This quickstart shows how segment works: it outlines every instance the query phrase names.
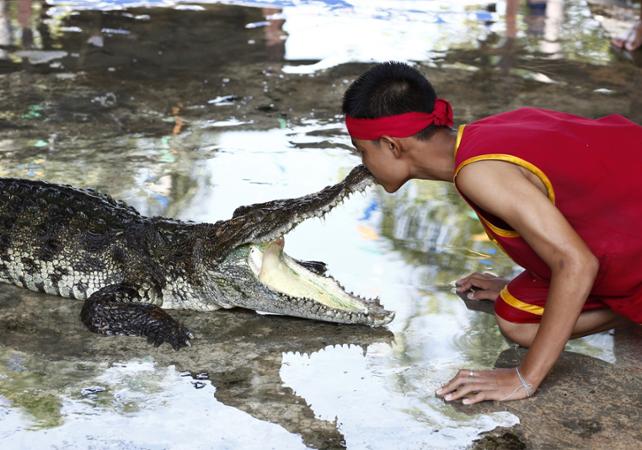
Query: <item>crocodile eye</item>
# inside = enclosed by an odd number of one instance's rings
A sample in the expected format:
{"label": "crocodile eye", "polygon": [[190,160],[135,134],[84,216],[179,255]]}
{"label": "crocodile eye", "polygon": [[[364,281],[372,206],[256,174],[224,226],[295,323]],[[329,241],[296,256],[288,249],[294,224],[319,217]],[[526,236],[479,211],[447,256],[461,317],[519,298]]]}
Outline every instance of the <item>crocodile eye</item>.
{"label": "crocodile eye", "polygon": [[87,223],[87,228],[90,233],[97,235],[99,235],[105,232],[106,224],[104,220],[100,218],[95,218],[97,219],[92,220]]}

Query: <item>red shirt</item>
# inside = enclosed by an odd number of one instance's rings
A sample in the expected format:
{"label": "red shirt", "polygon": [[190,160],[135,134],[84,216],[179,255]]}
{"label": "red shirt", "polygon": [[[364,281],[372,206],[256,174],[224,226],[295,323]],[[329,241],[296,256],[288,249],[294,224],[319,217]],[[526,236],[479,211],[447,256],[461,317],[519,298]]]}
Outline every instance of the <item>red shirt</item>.
{"label": "red shirt", "polygon": [[[599,260],[600,268],[591,293],[617,312],[625,315],[642,324],[642,127],[616,114],[595,120],[543,109],[524,108],[488,117],[459,128],[455,159],[455,180],[459,170],[468,164],[481,160],[498,160],[510,162],[525,168],[537,176],[547,188],[548,198],[557,207]],[[546,281],[550,280],[550,270],[544,262],[511,227],[466,199],[476,211],[489,236],[498,243],[513,260],[535,277]]]}

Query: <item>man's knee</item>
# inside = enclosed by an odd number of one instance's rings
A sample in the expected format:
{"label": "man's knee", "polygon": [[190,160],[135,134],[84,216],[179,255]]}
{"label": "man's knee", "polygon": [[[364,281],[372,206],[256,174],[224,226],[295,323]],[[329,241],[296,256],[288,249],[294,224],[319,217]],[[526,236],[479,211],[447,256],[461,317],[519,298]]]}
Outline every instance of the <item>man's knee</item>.
{"label": "man's knee", "polygon": [[508,339],[524,347],[530,347],[536,335],[539,324],[529,323],[518,323],[510,322],[496,315],[496,319],[501,332]]}

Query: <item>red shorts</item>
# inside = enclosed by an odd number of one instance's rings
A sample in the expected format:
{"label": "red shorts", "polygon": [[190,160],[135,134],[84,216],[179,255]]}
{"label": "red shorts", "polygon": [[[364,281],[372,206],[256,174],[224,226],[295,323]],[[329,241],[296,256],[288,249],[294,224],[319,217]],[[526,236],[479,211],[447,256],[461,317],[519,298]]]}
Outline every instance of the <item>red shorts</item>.
{"label": "red shorts", "polygon": [[[525,270],[510,282],[501,292],[495,303],[495,313],[500,317],[510,322],[517,323],[538,323],[541,319],[548,295],[549,285],[548,281],[535,276]],[[590,295],[583,306],[582,311],[610,308],[616,313],[628,318],[636,323],[642,323],[642,295],[632,298],[607,298]]]}

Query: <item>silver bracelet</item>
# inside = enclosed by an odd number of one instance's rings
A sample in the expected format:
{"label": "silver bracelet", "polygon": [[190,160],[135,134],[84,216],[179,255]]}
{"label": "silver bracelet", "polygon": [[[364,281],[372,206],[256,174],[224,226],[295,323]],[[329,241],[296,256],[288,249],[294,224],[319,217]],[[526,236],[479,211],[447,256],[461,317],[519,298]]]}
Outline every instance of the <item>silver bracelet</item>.
{"label": "silver bracelet", "polygon": [[522,387],[526,392],[527,393],[527,397],[530,397],[535,391],[535,390],[532,384],[528,383],[522,375],[519,370],[519,367],[514,367]]}

